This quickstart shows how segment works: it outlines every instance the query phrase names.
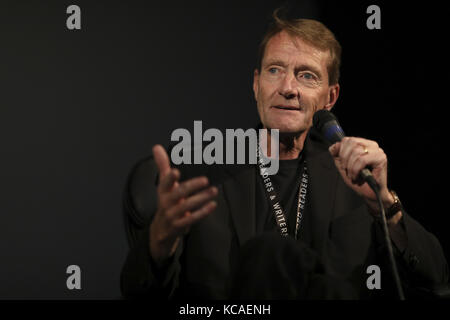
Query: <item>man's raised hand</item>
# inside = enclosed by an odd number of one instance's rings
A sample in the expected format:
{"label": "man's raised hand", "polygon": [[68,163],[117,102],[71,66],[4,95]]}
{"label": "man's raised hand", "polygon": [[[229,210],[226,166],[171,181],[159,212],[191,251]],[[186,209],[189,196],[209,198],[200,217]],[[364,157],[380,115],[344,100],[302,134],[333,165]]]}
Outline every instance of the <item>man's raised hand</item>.
{"label": "man's raised hand", "polygon": [[153,259],[157,264],[161,264],[175,253],[177,247],[182,236],[188,232],[191,225],[202,219],[214,211],[217,205],[212,199],[217,195],[218,191],[216,187],[210,186],[207,178],[203,176],[190,179],[179,183],[180,175],[179,169],[171,168],[169,158],[164,148],[160,145],[155,145],[153,148],[154,159],[157,165],[159,173],[159,181],[157,189],[157,195],[158,201],[157,210],[150,226],[150,253]]}

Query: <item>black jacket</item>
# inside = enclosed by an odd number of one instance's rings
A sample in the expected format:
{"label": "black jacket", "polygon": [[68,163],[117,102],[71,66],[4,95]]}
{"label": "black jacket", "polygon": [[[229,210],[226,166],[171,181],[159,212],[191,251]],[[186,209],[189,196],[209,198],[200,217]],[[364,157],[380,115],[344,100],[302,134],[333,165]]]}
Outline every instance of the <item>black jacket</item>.
{"label": "black jacket", "polygon": [[[386,253],[381,226],[368,212],[364,201],[343,182],[328,151],[328,146],[312,128],[305,144],[310,182],[307,213],[310,238],[309,243],[297,242],[298,246],[291,250],[293,240],[281,250],[265,240],[255,240],[255,181],[257,172],[256,165],[232,165],[212,166],[202,165],[180,166],[182,180],[205,174],[219,188],[217,210],[192,227],[168,265],[162,270],[156,270],[152,264],[149,253],[149,224],[156,209],[157,168],[151,157],[142,160],[132,170],[125,191],[125,213],[131,248],[121,274],[121,289],[126,298],[142,296],[221,299],[228,298],[237,291],[236,297],[256,298],[265,297],[285,298],[285,291],[266,294],[259,292],[261,283],[268,284],[271,291],[284,290],[281,282],[292,282],[288,298],[350,298],[391,297],[395,295]],[[414,294],[417,288],[434,288],[447,285],[448,279],[448,267],[438,240],[404,211],[402,222],[408,236],[408,246],[404,252],[395,251],[399,272],[408,298]],[[382,290],[367,290],[367,267],[374,264],[380,266]],[[330,287],[310,295],[317,276],[324,278],[319,286]],[[349,285],[355,291],[347,295],[333,292],[341,285]],[[253,256],[254,265],[241,261],[243,248],[247,258]],[[258,250],[254,243],[267,244]],[[274,268],[273,259],[280,259]],[[303,279],[297,279],[296,274],[304,275]],[[235,273],[242,266],[248,268]],[[311,288],[305,292],[301,286]],[[254,286],[250,290],[244,286]],[[269,290],[267,286],[260,290]],[[246,248],[247,244],[254,247]],[[271,285],[269,279],[274,279]]]}

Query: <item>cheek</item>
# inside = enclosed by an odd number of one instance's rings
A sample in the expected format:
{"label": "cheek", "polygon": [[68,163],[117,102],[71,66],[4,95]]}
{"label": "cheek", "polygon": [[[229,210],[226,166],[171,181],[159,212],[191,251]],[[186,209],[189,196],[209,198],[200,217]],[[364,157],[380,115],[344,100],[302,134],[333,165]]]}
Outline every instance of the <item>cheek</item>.
{"label": "cheek", "polygon": [[264,99],[266,101],[272,97],[276,91],[276,84],[275,86],[272,82],[266,81],[261,81],[259,89],[260,94],[260,98]]}
{"label": "cheek", "polygon": [[318,97],[314,93],[303,90],[304,91],[300,93],[300,103],[309,110],[313,109],[314,108],[318,105],[319,101]]}
{"label": "cheek", "polygon": [[303,102],[306,107],[312,111],[316,111],[317,109],[321,108],[327,104],[328,102],[327,98],[327,94],[326,92],[322,92],[318,93],[317,91],[315,92],[310,92],[304,91],[303,94]]}
{"label": "cheek", "polygon": [[320,94],[319,104],[320,106],[324,106],[329,103],[329,98],[328,89],[324,89]]}
{"label": "cheek", "polygon": [[304,113],[303,123],[308,126],[312,125],[312,120],[313,116],[316,111],[324,106],[323,99],[316,94],[312,93],[308,95],[305,91],[303,97],[303,102],[301,96],[300,103],[305,109],[305,115]]}

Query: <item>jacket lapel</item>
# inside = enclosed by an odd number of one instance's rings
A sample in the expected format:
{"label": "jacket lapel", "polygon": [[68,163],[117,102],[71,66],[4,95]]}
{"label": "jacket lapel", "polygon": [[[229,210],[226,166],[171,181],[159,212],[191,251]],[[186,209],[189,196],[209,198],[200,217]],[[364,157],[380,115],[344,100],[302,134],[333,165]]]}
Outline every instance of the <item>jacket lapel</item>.
{"label": "jacket lapel", "polygon": [[248,240],[254,236],[256,232],[255,227],[255,170],[254,166],[244,166],[233,166],[227,169],[230,174],[229,178],[225,180],[223,184],[224,188],[224,193],[232,218],[240,245],[242,245]]}
{"label": "jacket lapel", "polygon": [[312,221],[310,225],[311,229],[311,235],[312,241],[311,246],[320,253],[324,253],[330,223],[333,214],[336,192],[336,187],[338,180],[338,174],[328,149],[329,144],[322,140],[315,132],[311,132],[309,139],[306,144],[307,160],[307,164],[310,177],[310,195],[307,197],[310,202],[309,208]]}

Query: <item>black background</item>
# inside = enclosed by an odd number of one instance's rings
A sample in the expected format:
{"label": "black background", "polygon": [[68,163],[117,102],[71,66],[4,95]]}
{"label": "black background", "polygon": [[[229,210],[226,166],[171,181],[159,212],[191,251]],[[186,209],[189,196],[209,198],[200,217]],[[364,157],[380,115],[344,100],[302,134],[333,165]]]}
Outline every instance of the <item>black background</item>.
{"label": "black background", "polygon": [[[0,261],[0,299],[120,299],[119,275],[127,250],[121,203],[124,184],[129,170],[138,159],[150,154],[152,145],[158,143],[168,144],[171,132],[177,128],[192,129],[194,120],[203,120],[203,128],[242,128],[253,126],[258,120],[252,90],[252,83],[257,47],[273,9],[281,5],[284,1],[210,1],[206,2],[98,1],[2,1],[0,5]],[[291,11],[300,17],[320,19],[335,33],[343,48],[340,96],[334,110],[347,134],[376,140],[386,152],[390,161],[389,184],[399,195],[409,213],[439,238],[448,259],[450,251],[450,238],[447,233],[446,138],[448,95],[447,33],[445,11],[442,3],[428,1],[423,3],[370,1],[295,1]],[[72,264],[80,265],[82,272],[82,291],[66,289],[66,267]],[[81,9],[82,30],[71,31],[66,28],[66,7],[76,3]],[[366,9],[372,3],[381,7],[382,30],[368,30]]]}

